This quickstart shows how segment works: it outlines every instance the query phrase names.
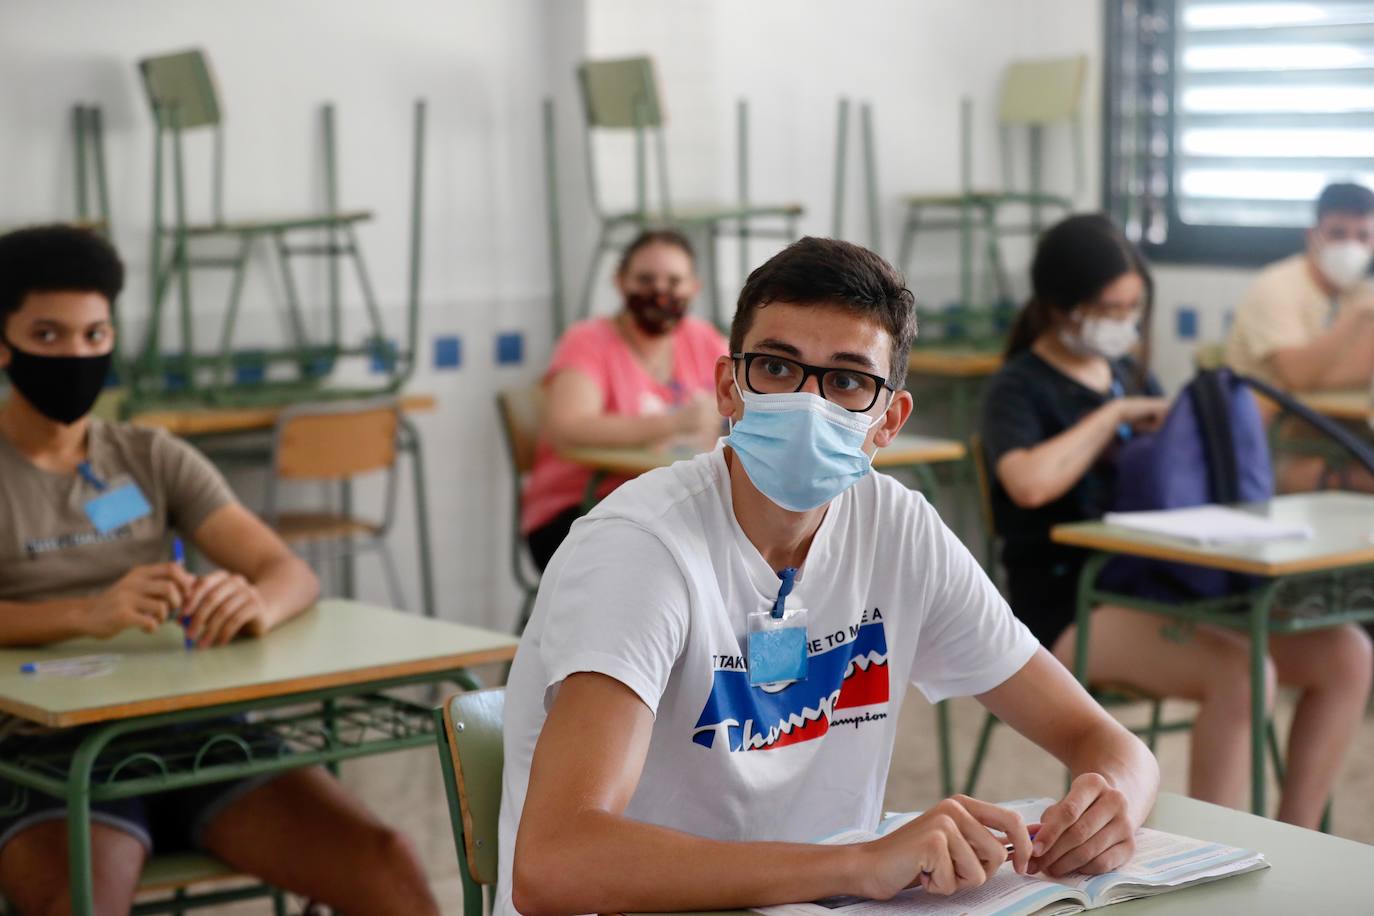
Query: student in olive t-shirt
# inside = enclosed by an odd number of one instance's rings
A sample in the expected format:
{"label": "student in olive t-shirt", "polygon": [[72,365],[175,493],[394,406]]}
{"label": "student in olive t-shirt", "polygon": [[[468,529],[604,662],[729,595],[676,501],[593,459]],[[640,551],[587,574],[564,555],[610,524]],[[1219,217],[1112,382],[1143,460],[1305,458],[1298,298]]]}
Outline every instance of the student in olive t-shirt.
{"label": "student in olive t-shirt", "polygon": [[[114,250],[95,234],[63,225],[22,230],[0,237],[0,361],[11,387],[0,411],[0,646],[34,646],[77,637],[108,637],[130,628],[152,633],[176,612],[189,618],[187,632],[205,652],[238,636],[261,636],[310,606],[317,592],[317,580],[272,531],[236,501],[219,473],[191,447],[168,435],[92,419],[88,414],[107,376],[113,347],[112,304],[122,285],[124,271]],[[103,912],[127,911],[148,853],[199,847],[234,868],[336,908],[369,913],[438,913],[418,861],[404,838],[374,818],[324,770],[309,769],[91,805],[94,897]],[[25,914],[68,910],[66,811],[59,800],[29,791],[18,810],[0,815],[0,893]],[[70,750],[82,731],[40,730],[0,718],[0,755]],[[170,559],[173,534],[184,537],[219,569],[196,577]],[[10,798],[12,787],[0,780],[0,797]]]}
{"label": "student in olive t-shirt", "polygon": [[[982,428],[996,525],[1005,545],[1003,555],[1012,610],[1066,666],[1074,657],[1076,589],[1083,553],[1051,543],[1050,530],[1058,523],[1100,518],[1112,503],[1116,487],[1115,454],[1122,440],[1157,426],[1169,407],[1154,381],[1131,356],[1138,351],[1138,325],[1147,324],[1153,284],[1142,256],[1105,216],[1081,215],[1068,218],[1047,231],[1038,243],[1032,267],[1033,296],[1014,327],[1005,363],[988,388]],[[1093,683],[1125,683],[1155,696],[1188,698],[1201,704],[1192,731],[1189,794],[1218,804],[1237,805],[1248,782],[1249,645],[1240,633],[1198,625],[1184,641],[1165,639],[1160,618],[1118,606],[1094,609],[1088,674]],[[1279,818],[1315,828],[1362,716],[1372,677],[1369,637],[1353,625],[1310,633],[1273,637],[1269,647],[1271,679],[1303,690],[1293,727]]]}

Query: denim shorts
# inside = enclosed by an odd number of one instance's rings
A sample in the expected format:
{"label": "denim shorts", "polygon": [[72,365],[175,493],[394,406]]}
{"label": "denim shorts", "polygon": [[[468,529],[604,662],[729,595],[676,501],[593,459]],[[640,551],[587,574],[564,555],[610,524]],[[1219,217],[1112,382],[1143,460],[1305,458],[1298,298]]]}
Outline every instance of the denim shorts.
{"label": "denim shorts", "polygon": [[[269,773],[131,798],[91,802],[91,821],[112,827],[137,838],[151,855],[204,849],[202,835],[211,822],[231,804],[282,773]],[[29,788],[21,809],[0,815],[0,851],[14,837],[39,823],[67,819],[66,801]],[[90,729],[85,727],[33,734],[15,734],[0,740],[0,754],[6,756],[73,751]],[[8,808],[7,802],[24,789],[0,777],[0,808]],[[263,732],[255,742],[280,743],[274,736]],[[189,726],[171,726],[163,731],[171,737]],[[219,720],[242,729],[242,718]],[[228,761],[232,752],[226,745],[221,759]],[[215,763],[213,750],[205,763]],[[208,723],[197,723],[195,727],[203,727]]]}

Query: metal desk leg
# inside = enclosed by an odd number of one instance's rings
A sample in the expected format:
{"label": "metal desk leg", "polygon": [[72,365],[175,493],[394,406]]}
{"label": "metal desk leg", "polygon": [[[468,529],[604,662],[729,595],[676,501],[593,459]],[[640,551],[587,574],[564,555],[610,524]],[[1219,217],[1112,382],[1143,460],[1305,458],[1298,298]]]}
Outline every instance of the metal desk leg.
{"label": "metal desk leg", "polygon": [[1266,741],[1268,722],[1265,675],[1269,616],[1280,580],[1272,579],[1252,598],[1250,613],[1251,667],[1251,745],[1252,813],[1264,818],[1266,809]]}
{"label": "metal desk leg", "polygon": [[430,534],[423,454],[423,445],[421,435],[409,417],[402,415],[401,428],[404,432],[402,447],[410,453],[415,501],[415,524],[418,546],[422,608],[425,615],[432,618],[437,616],[434,589]]}
{"label": "metal desk leg", "polygon": [[92,916],[94,910],[91,833],[91,775],[95,760],[117,731],[108,727],[93,732],[85,737],[74,753],[68,777],[67,796],[68,861],[70,905],[73,916]]}
{"label": "metal desk leg", "polygon": [[1086,690],[1088,686],[1088,670],[1090,618],[1093,607],[1093,593],[1098,576],[1112,555],[1107,553],[1093,553],[1086,560],[1080,572],[1077,590],[1077,597],[1074,663],[1074,674]]}

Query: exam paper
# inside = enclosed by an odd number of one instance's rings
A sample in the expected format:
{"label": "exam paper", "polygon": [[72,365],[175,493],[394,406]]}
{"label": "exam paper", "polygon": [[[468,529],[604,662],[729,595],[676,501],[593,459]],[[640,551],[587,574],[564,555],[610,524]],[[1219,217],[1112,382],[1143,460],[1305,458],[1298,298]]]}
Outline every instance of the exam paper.
{"label": "exam paper", "polygon": [[1107,513],[1103,519],[1107,523],[1206,545],[1255,543],[1293,539],[1310,539],[1314,536],[1311,527],[1304,524],[1284,523],[1243,511],[1219,505],[1205,505],[1191,508],[1154,511]]}

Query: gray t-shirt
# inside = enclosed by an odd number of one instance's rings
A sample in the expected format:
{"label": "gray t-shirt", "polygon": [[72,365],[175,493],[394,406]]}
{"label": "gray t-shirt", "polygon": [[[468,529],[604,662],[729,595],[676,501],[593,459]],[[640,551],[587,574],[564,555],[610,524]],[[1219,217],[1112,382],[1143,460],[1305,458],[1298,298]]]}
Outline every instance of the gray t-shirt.
{"label": "gray t-shirt", "polygon": [[190,536],[210,514],[235,498],[219,471],[190,445],[165,432],[92,419],[88,432],[87,459],[94,476],[110,490],[132,481],[139,487],[152,510],[148,515],[101,535],[87,516],[84,506],[102,492],[80,474],[58,474],[35,467],[5,438],[0,435],[0,601],[38,601],[85,596],[105,590],[135,566],[170,560],[173,533]]}

